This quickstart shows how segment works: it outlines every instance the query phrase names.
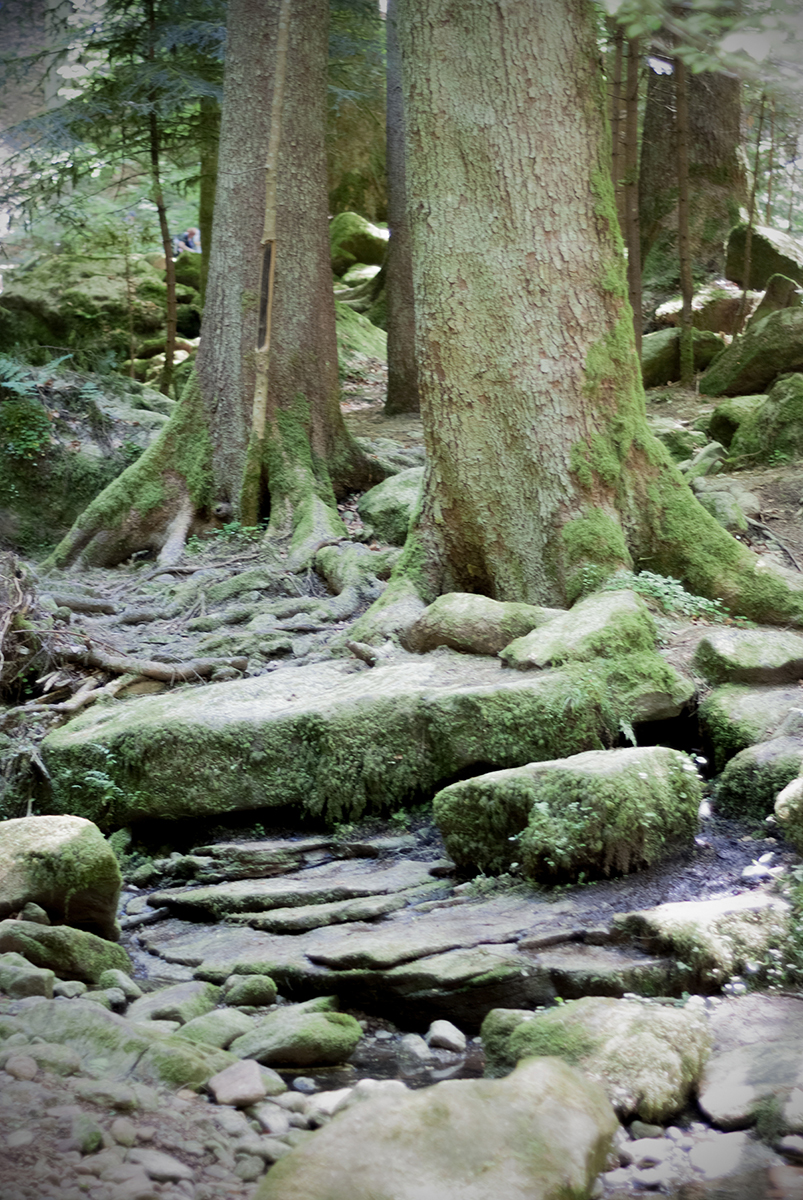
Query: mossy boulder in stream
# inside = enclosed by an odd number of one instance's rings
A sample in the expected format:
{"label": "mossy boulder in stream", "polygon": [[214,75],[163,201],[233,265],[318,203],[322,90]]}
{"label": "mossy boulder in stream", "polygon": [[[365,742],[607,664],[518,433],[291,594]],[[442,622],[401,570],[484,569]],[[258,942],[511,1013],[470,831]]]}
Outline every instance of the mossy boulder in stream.
{"label": "mossy boulder in stream", "polygon": [[523,767],[493,773],[456,783],[435,795],[434,816],[444,836],[447,849],[458,864],[469,864],[489,872],[499,872],[517,861],[528,878],[538,883],[628,872],[661,861],[691,839],[696,826],[702,787],[692,762],[682,753],[665,747],[638,747],[607,751],[590,751],[558,761],[533,763]]}

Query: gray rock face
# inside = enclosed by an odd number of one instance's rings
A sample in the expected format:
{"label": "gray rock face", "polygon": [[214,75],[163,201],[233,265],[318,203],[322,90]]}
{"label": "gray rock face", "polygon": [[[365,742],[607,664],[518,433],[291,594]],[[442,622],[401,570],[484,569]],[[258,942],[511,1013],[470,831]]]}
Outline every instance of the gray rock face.
{"label": "gray rock face", "polygon": [[118,864],[114,853],[95,825],[80,816],[37,816],[4,821],[0,848],[0,919],[22,908],[29,901],[42,907],[52,922],[69,924],[107,938],[116,939],[116,912],[122,881]]}
{"label": "gray rock face", "polygon": [[392,476],[367,491],[358,502],[358,511],[363,521],[370,525],[378,538],[392,545],[403,545],[406,540],[411,518],[420,494],[424,467],[413,467]]}
{"label": "gray rock face", "polygon": [[701,1079],[698,1104],[718,1128],[735,1130],[748,1128],[755,1123],[758,1106],[771,1100],[777,1105],[783,1123],[788,1133],[803,1133],[803,1003],[798,998],[762,995],[753,995],[721,1003],[712,1016],[711,1025],[715,1042],[713,1052]]}
{"label": "gray rock face", "polygon": [[422,1091],[377,1093],[368,1102],[354,1105],[273,1168],[257,1190],[255,1200],[334,1200],[345,1195],[360,1200],[380,1195],[390,1200],[437,1197],[441,1200],[488,1200],[504,1196],[506,1200],[556,1200],[567,1195],[586,1195],[603,1163],[617,1122],[601,1088],[565,1064],[543,1060],[524,1064],[506,1080],[447,1081]]}
{"label": "gray rock face", "polygon": [[[750,288],[766,288],[773,275],[780,274],[798,283],[803,283],[803,248],[799,240],[769,226],[756,226],[753,231],[751,241]],[[726,277],[744,287],[746,226],[742,224],[735,227],[729,235],[726,252]]]}
{"label": "gray rock face", "polygon": [[775,737],[744,749],[728,761],[719,779],[716,792],[716,811],[727,817],[751,817],[761,820],[773,811],[778,793],[797,777],[803,765],[803,739],[799,736]]}
{"label": "gray rock face", "polygon": [[[57,792],[67,794],[74,805],[73,773],[101,768],[121,789],[107,818],[121,824],[150,815],[168,819],[273,805],[297,805],[306,812],[336,820],[399,807],[476,763],[502,767],[574,753],[599,744],[602,717],[593,689],[584,701],[571,678],[558,671],[507,672],[499,661],[441,651],[422,657],[406,658],[368,669],[339,660],[244,680],[129,700],[118,708],[90,709],[44,739],[43,752]],[[642,696],[661,691],[660,667],[673,680],[676,676],[652,656],[621,678],[609,672],[598,682],[609,703],[632,714]],[[137,758],[137,789],[132,793],[123,764]],[[640,630],[652,625],[640,610],[634,619]],[[573,721],[561,718],[571,702]]]}
{"label": "gray rock face", "polygon": [[794,308],[771,313],[734,340],[711,365],[700,380],[700,392],[708,396],[753,394],[766,391],[779,374],[803,370],[803,309]]}
{"label": "gray rock face", "polygon": [[716,768],[721,771],[728,759],[739,751],[773,737],[789,714],[798,708],[800,703],[800,689],[795,687],[731,684],[722,684],[714,689],[700,706],[701,721],[714,746]]}
{"label": "gray rock face", "polygon": [[[680,378],[680,363],[679,332],[678,328],[668,328],[646,335],[643,339],[642,348],[642,375],[645,388],[659,387]],[[723,348],[724,342],[716,333],[693,329],[695,370],[703,370]]]}

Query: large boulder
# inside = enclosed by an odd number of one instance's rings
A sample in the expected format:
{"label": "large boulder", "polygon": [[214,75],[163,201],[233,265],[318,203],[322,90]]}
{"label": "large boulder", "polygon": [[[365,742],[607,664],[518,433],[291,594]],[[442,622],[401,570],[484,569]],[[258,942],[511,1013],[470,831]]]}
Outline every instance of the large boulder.
{"label": "large boulder", "polygon": [[780,374],[803,370],[803,309],[795,308],[773,312],[749,327],[744,334],[736,338],[709,367],[700,380],[699,391],[708,396],[751,394],[765,391]]}
{"label": "large boulder", "polygon": [[[768,226],[758,226],[753,229],[751,240],[750,271],[749,287],[753,289],[765,289],[773,275],[780,274],[803,285],[803,245],[791,236]],[[726,277],[744,287],[745,263],[746,226],[740,223],[731,232],[728,239],[726,253]]]}
{"label": "large boulder", "polygon": [[362,355],[383,360],[387,358],[387,335],[384,330],[375,325],[365,316],[356,312],[343,302],[335,300],[336,322],[336,330],[339,358],[342,366],[355,355]]}
{"label": "large boulder", "polygon": [[371,525],[378,538],[393,545],[403,545],[406,540],[411,518],[420,496],[424,467],[412,467],[388,478],[365,493],[358,503],[358,511],[363,521]]}
{"label": "large boulder", "polygon": [[425,653],[442,646],[467,653],[495,655],[516,639],[521,637],[560,614],[561,610],[544,608],[513,602],[500,602],[474,593],[445,593],[429,605],[405,636],[405,645],[415,653]]}
{"label": "large boulder", "polygon": [[373,224],[365,218],[354,212],[341,212],[330,222],[329,231],[333,274],[340,276],[356,263],[381,265],[384,261],[389,235],[388,229]]}
{"label": "large boulder", "polygon": [[385,1200],[534,1200],[560,1200],[564,1197],[587,1197],[597,1174],[602,1169],[617,1122],[601,1087],[564,1063],[553,1060],[527,1061],[506,1079],[446,1081],[426,1090],[370,1092],[370,1103],[356,1103],[273,1167],[257,1189],[254,1200],[365,1200],[381,1196]]}
{"label": "large boulder", "polygon": [[43,908],[53,923],[66,923],[114,940],[117,936],[116,915],[122,880],[116,856],[96,826],[85,818],[66,816],[39,816],[7,820],[0,827],[0,919],[16,913],[28,902],[34,902]]}
{"label": "large boulder", "polygon": [[803,295],[800,282],[789,278],[782,274],[774,274],[768,281],[763,295],[758,305],[750,318],[750,322],[757,322],[772,312],[788,308],[800,308]]}
{"label": "large boulder", "polygon": [[779,380],[772,387],[765,399],[748,414],[735,432],[730,445],[730,456],[744,465],[754,462],[774,462],[799,458],[803,450],[803,374],[796,373]]}
{"label": "large boulder", "polygon": [[[56,802],[119,826],[152,816],[167,819],[270,806],[294,805],[312,815],[353,819],[371,811],[394,810],[477,764],[493,769],[556,758],[601,745],[601,735],[614,736],[621,723],[665,711],[680,680],[655,653],[624,656],[583,666],[581,679],[570,671],[507,671],[499,660],[442,650],[425,656],[409,656],[370,668],[339,660],[161,695],[137,697],[108,708],[96,706],[48,735],[41,750],[53,781]],[[118,789],[110,804],[82,785],[91,771],[102,771]]]}
{"label": "large boulder", "polygon": [[458,864],[469,864],[495,873],[518,861],[528,878],[538,882],[624,873],[655,863],[675,851],[679,844],[690,840],[695,830],[702,789],[693,764],[683,753],[664,747],[638,747],[607,751],[590,751],[558,761],[536,763],[455,783],[435,796],[434,813],[448,850]]}
{"label": "large boulder", "polygon": [[[645,335],[642,342],[642,377],[645,388],[659,387],[680,379],[680,331],[676,328],[669,328]],[[696,370],[704,370],[724,348],[725,343],[716,333],[693,329],[694,353],[694,365]]]}
{"label": "large boulder", "polygon": [[664,1121],[683,1108],[700,1078],[708,1057],[710,1041],[704,1010],[693,1003],[677,1008],[629,999],[586,997],[539,1013],[511,1010],[491,1010],[481,1028],[488,1073],[501,1076],[515,1064],[535,1056],[557,1056],[575,1065],[601,1082],[615,1110],[623,1119],[636,1116],[647,1122]]}
{"label": "large boulder", "polygon": [[800,704],[800,689],[796,686],[750,686],[727,683],[714,688],[701,704],[699,712],[702,728],[713,745],[716,770],[721,772],[728,760],[741,750],[780,734],[782,724]]}

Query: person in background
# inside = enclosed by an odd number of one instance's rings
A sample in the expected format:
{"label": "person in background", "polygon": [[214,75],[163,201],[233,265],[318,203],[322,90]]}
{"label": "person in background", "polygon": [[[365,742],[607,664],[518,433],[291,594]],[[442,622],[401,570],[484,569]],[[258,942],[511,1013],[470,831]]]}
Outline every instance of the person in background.
{"label": "person in background", "polygon": [[192,227],[174,239],[174,248],[176,254],[186,251],[201,253],[200,234],[198,229]]}

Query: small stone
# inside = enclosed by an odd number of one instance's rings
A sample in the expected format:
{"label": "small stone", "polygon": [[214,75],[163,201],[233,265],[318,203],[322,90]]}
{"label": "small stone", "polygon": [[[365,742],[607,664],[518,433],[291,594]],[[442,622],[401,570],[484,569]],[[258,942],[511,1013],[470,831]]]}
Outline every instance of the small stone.
{"label": "small stone", "polygon": [[185,1179],[192,1181],[195,1175],[193,1170],[177,1159],[160,1151],[142,1148],[133,1148],[128,1153],[128,1161],[140,1165],[151,1179],[161,1182],[171,1181],[176,1182]]}
{"label": "small stone", "polygon": [[28,1129],[19,1129],[6,1136],[6,1145],[8,1149],[18,1149],[31,1144],[35,1139],[36,1136],[34,1132]]}
{"label": "small stone", "polygon": [[662,1126],[655,1124],[651,1124],[635,1119],[630,1126],[630,1135],[633,1140],[659,1138],[663,1137],[664,1130]]}
{"label": "small stone", "polygon": [[137,1139],[137,1129],[131,1120],[125,1117],[118,1117],[112,1123],[109,1131],[114,1140],[120,1145],[128,1147],[135,1146]]}
{"label": "small stone", "polygon": [[293,1080],[292,1088],[304,1094],[310,1095],[317,1092],[318,1088],[315,1080],[308,1077],[300,1076]]}
{"label": "small stone", "polygon": [[466,1048],[466,1037],[457,1027],[447,1020],[440,1019],[432,1022],[426,1035],[425,1039],[430,1048],[439,1048],[458,1053],[464,1052]]}
{"label": "small stone", "polygon": [[645,1168],[655,1166],[663,1162],[672,1149],[672,1143],[667,1139],[655,1137],[638,1139],[632,1142],[629,1147],[633,1162],[640,1168]]}
{"label": "small stone", "polygon": [[19,920],[32,922],[38,924],[49,926],[51,922],[47,912],[39,905],[29,900],[22,908],[19,913]]}
{"label": "small stone", "polygon": [[291,1146],[284,1141],[274,1138],[267,1137],[260,1140],[260,1152],[265,1161],[271,1163],[279,1160],[291,1151]]}
{"label": "small stone", "polygon": [[776,1148],[781,1154],[795,1162],[803,1162],[803,1136],[797,1135],[787,1135],[781,1138]]}
{"label": "small stone", "polygon": [[159,1194],[155,1189],[153,1184],[146,1174],[142,1172],[113,1186],[110,1195],[110,1200],[159,1200]]}
{"label": "small stone", "polygon": [[38,1069],[36,1061],[29,1055],[15,1055],[7,1060],[4,1067],[5,1071],[14,1078],[20,1080],[32,1080],[36,1076]]}
{"label": "small stone", "polygon": [[112,1010],[112,1003],[106,991],[88,991],[81,999],[98,1004],[104,1008]]}
{"label": "small stone", "polygon": [[401,1038],[399,1045],[398,1058],[399,1067],[402,1072],[412,1072],[431,1065],[433,1060],[429,1047],[422,1036],[415,1034],[407,1034]]}
{"label": "small stone", "polygon": [[256,1103],[267,1095],[267,1090],[263,1081],[259,1064],[254,1059],[243,1059],[220,1072],[208,1080],[207,1086],[218,1104],[225,1104],[237,1107],[247,1107]]}
{"label": "small stone", "polygon": [[251,1182],[256,1180],[264,1173],[265,1167],[265,1163],[261,1157],[253,1156],[247,1156],[240,1159],[235,1166],[235,1175],[246,1182]]}
{"label": "small stone", "polygon": [[76,1084],[75,1091],[77,1096],[86,1101],[101,1107],[123,1111],[130,1111],[137,1108],[137,1098],[132,1088],[127,1084],[111,1080],[81,1080]]}
{"label": "small stone", "polygon": [[102,972],[98,979],[98,986],[103,989],[116,988],[121,990],[127,1000],[132,1001],[142,996],[142,990],[123,970],[111,968]]}
{"label": "small stone", "polygon": [[57,981],[54,985],[54,996],[63,997],[69,999],[77,998],[84,995],[88,990],[87,984],[78,980],[68,980],[66,981]]}
{"label": "small stone", "polygon": [[228,1137],[239,1138],[251,1132],[251,1128],[245,1116],[240,1112],[225,1108],[221,1108],[212,1114],[216,1123]]}
{"label": "small stone", "polygon": [[83,1155],[90,1155],[101,1149],[103,1145],[103,1129],[89,1116],[82,1113],[73,1118],[70,1141],[71,1148],[77,1150]]}
{"label": "small stone", "polygon": [[266,975],[235,975],[228,976],[223,986],[223,998],[226,1004],[232,1007],[245,1006],[262,1007],[272,1005],[275,1001],[277,993],[277,988],[273,979]]}
{"label": "small stone", "polygon": [[283,1137],[288,1133],[291,1127],[289,1114],[283,1108],[271,1103],[264,1103],[255,1107],[253,1114],[264,1132],[277,1137]]}

